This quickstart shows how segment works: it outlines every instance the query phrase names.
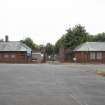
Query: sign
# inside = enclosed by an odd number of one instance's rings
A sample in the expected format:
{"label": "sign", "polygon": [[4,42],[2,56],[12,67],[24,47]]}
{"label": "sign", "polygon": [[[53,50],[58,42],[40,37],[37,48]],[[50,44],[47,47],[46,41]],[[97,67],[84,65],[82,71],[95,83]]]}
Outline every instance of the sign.
{"label": "sign", "polygon": [[32,50],[31,49],[27,49],[27,56],[31,56]]}

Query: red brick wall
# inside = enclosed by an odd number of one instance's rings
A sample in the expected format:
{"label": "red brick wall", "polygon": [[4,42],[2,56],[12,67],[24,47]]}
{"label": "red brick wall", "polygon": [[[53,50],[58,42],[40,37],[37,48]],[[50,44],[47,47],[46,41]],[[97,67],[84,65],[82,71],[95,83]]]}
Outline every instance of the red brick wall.
{"label": "red brick wall", "polygon": [[105,52],[103,52],[102,56],[103,54],[103,58],[102,62],[105,63]]}
{"label": "red brick wall", "polygon": [[87,58],[88,54],[85,52],[75,52],[75,57],[77,60],[75,61],[80,62],[87,62],[88,60],[88,56]]}
{"label": "red brick wall", "polygon": [[[30,62],[30,59],[27,57],[26,52],[0,52],[0,62],[4,62],[13,63],[25,63]],[[15,55],[14,59],[13,57],[12,59],[12,55]],[[8,57],[5,57],[5,55],[8,55]]]}
{"label": "red brick wall", "polygon": [[81,63],[87,63],[85,62],[94,63],[105,63],[105,52],[101,52],[102,54],[102,59],[100,60],[94,59],[96,60],[91,60],[90,57],[90,52],[74,52],[74,55],[76,59],[76,62]]}

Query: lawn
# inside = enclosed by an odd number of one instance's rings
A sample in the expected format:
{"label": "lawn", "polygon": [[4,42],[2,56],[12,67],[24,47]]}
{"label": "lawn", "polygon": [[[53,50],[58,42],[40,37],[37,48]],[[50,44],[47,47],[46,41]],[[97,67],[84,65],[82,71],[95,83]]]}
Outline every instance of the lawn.
{"label": "lawn", "polygon": [[96,73],[99,75],[105,76],[105,69],[100,69],[96,70]]}

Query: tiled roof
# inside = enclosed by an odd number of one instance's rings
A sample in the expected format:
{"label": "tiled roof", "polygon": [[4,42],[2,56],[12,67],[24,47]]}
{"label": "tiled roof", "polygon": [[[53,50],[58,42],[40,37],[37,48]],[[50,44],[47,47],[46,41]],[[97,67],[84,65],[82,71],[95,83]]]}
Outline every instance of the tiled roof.
{"label": "tiled roof", "polygon": [[0,51],[24,51],[31,50],[31,48],[30,48],[26,45],[20,42],[16,41],[11,41],[7,42],[0,42]]}
{"label": "tiled roof", "polygon": [[75,48],[74,51],[105,51],[105,42],[88,42],[84,43]]}

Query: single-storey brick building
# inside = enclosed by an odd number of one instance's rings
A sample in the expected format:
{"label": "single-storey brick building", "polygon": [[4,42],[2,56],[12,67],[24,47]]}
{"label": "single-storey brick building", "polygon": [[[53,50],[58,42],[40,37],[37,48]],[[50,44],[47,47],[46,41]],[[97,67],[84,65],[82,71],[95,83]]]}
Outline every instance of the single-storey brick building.
{"label": "single-storey brick building", "polygon": [[10,41],[6,40],[8,39],[7,37],[5,42],[0,42],[0,62],[16,63],[24,63],[31,62],[31,55],[32,57],[31,52],[32,52],[31,49],[32,48],[30,48],[26,45],[20,42],[16,41]]}
{"label": "single-storey brick building", "polygon": [[75,60],[74,58],[75,62],[79,62],[79,63],[83,62],[83,63],[87,62],[92,63],[105,63],[105,42],[87,42],[83,44],[82,44],[76,48],[74,50],[74,56]]}

